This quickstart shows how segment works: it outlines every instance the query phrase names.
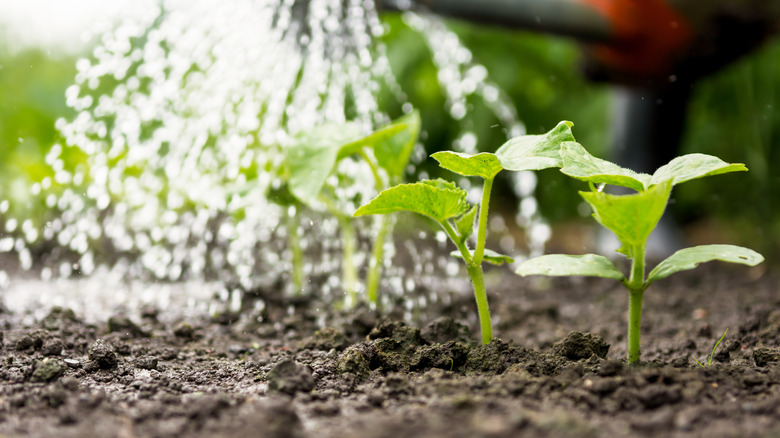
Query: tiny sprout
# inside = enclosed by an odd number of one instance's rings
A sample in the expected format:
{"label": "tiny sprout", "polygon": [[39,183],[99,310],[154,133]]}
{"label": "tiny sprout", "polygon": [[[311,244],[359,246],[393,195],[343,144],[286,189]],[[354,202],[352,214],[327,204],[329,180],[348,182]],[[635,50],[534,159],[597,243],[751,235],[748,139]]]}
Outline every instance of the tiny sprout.
{"label": "tiny sprout", "polygon": [[[714,345],[707,359],[706,365],[709,366],[711,365],[715,354],[715,352],[719,345],[723,340],[728,332],[728,328],[727,327],[723,334]],[[703,368],[706,366],[701,362],[694,356],[693,358],[696,363]]]}

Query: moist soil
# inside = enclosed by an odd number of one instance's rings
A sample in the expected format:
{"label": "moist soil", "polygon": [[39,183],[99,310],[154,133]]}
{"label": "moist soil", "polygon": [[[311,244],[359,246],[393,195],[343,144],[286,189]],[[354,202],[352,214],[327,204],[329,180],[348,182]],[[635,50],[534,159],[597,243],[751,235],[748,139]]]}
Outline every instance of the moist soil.
{"label": "moist soil", "polygon": [[[315,300],[298,299],[291,305],[266,298],[261,310],[168,320],[165,309],[148,308],[93,324],[66,308],[53,308],[47,317],[30,324],[9,311],[0,312],[0,436],[63,437],[466,437],[619,437],[652,436],[761,437],[780,436],[780,299],[777,278],[761,269],[709,264],[655,284],[646,292],[642,325],[642,364],[629,368],[625,360],[627,293],[608,280],[521,278],[497,267],[486,274],[496,337],[489,345],[479,346],[474,302],[465,279],[461,291],[441,290],[424,311],[405,319],[390,311],[380,317],[367,308],[323,311]],[[709,365],[706,357],[728,327],[728,332]]]}

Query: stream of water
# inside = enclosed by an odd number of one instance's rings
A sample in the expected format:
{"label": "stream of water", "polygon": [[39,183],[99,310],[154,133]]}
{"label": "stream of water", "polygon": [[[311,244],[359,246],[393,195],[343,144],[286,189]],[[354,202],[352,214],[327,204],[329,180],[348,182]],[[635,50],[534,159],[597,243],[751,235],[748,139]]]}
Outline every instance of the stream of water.
{"label": "stream of water", "polygon": [[[283,220],[291,211],[265,195],[278,187],[284,151],[296,135],[321,124],[355,121],[366,133],[390,121],[376,99],[381,90],[389,90],[402,104],[405,98],[392,73],[384,46],[377,40],[385,31],[372,0],[237,0],[215,6],[214,2],[167,0],[103,33],[91,56],[78,61],[75,82],[66,92],[68,105],[78,111],[76,118],[56,122],[63,141],[53,146],[46,159],[52,174],[30,188],[35,201],[45,205],[47,215],[41,218],[6,218],[0,238],[0,252],[16,253],[21,270],[37,269],[47,292],[35,295],[22,278],[0,271],[0,283],[7,305],[15,310],[27,310],[43,304],[74,305],[73,290],[102,290],[97,284],[128,282],[115,298],[95,300],[103,309],[118,305],[136,306],[146,301],[166,308],[172,296],[192,305],[193,296],[211,297],[228,286],[245,290],[272,288],[289,279],[291,267]],[[488,77],[488,73],[439,18],[406,11],[404,20],[430,47],[451,117],[461,121],[467,110],[466,99],[475,96],[483,100],[501,122],[510,138],[525,133],[511,103]],[[317,211],[300,212],[302,245],[307,254],[306,277],[320,279],[321,293],[340,297],[338,268],[341,248],[338,221]],[[410,293],[423,284],[425,275],[457,273],[457,262],[431,255],[428,259],[408,241],[405,251],[422,259],[411,271],[392,264],[396,249],[390,241],[384,261],[387,271],[382,283],[388,297]],[[518,221],[527,231],[531,253],[541,252],[550,232],[536,208],[534,174],[516,176],[515,189],[521,200]],[[331,183],[337,186],[339,175],[355,182],[336,191],[345,211],[354,210],[356,199],[369,199],[374,195],[370,169],[356,160],[342,160]],[[476,135],[464,129],[452,146],[463,152],[476,153]],[[167,292],[173,283],[206,290],[189,296]],[[141,292],[136,281],[156,282],[159,292]],[[370,241],[373,226],[361,226],[359,242]],[[355,263],[365,265],[368,247],[361,244]],[[502,250],[514,252],[515,240],[501,240]],[[38,262],[32,251],[41,247],[50,248]],[[414,155],[418,161],[427,156],[421,144]],[[7,200],[0,200],[0,215],[9,210]],[[127,299],[132,294],[145,299]]]}

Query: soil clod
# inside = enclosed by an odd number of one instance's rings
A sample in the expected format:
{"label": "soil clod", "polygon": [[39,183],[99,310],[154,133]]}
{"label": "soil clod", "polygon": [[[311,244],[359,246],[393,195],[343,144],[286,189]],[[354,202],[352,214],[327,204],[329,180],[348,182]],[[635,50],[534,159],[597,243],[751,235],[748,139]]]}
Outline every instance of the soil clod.
{"label": "soil clod", "polygon": [[771,348],[764,346],[760,346],[755,348],[753,352],[753,358],[757,366],[763,367],[773,362],[780,362],[780,349],[775,348]]}
{"label": "soil clod", "polygon": [[149,335],[142,330],[139,326],[128,317],[124,315],[115,315],[108,318],[108,330],[113,333],[115,332],[127,337],[144,337]]}
{"label": "soil clod", "polygon": [[422,338],[429,343],[438,343],[443,344],[452,341],[458,341],[468,343],[471,339],[471,333],[467,326],[458,322],[451,317],[444,316],[436,319],[425,326],[421,331]]}
{"label": "soil clod", "polygon": [[90,346],[88,357],[99,369],[105,369],[103,370],[111,369],[117,366],[118,362],[118,358],[114,348],[111,344],[102,339],[98,339]]}
{"label": "soil clod", "polygon": [[40,361],[36,361],[33,365],[33,370],[30,377],[30,381],[35,382],[49,382],[58,378],[65,372],[66,366],[58,360],[46,358]]}
{"label": "soil clod", "polygon": [[587,359],[594,355],[601,358],[605,358],[608,352],[610,347],[601,336],[577,331],[571,331],[563,341],[553,347],[554,351],[571,360]]}
{"label": "soil clod", "polygon": [[286,394],[293,395],[298,392],[306,392],[310,391],[314,388],[315,383],[311,368],[307,366],[300,365],[290,359],[285,359],[274,366],[270,372],[266,375],[269,390]]}

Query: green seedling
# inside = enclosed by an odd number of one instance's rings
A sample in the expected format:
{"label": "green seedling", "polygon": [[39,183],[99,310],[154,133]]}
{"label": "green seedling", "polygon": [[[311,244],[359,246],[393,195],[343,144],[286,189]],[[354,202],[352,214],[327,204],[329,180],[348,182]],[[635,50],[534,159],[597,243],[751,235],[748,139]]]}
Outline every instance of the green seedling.
{"label": "green seedling", "polygon": [[[301,135],[296,143],[287,149],[285,180],[290,193],[301,205],[310,207],[318,203],[325,206],[329,213],[338,219],[344,243],[342,257],[342,281],[352,304],[356,303],[358,276],[353,260],[356,246],[356,240],[352,216],[347,212],[348,208],[338,204],[333,187],[328,187],[326,182],[340,161],[357,155],[371,168],[377,193],[393,184],[401,182],[413,148],[418,139],[420,128],[420,120],[418,112],[413,112],[368,135],[361,135],[359,127],[354,123],[324,125]],[[393,224],[388,220],[380,217],[366,279],[366,291],[369,302],[378,306],[378,289],[381,272],[384,242]],[[291,247],[294,261],[302,258],[301,250]],[[288,233],[293,245],[297,240],[297,231]],[[294,220],[292,226],[296,231],[299,225]]]}
{"label": "green seedling", "polygon": [[[463,260],[472,281],[479,317],[483,344],[489,343],[493,338],[482,263],[487,262],[499,265],[513,262],[512,258],[485,248],[490,198],[493,182],[497,174],[503,170],[516,171],[536,170],[562,166],[559,152],[562,142],[573,140],[570,122],[562,122],[547,134],[523,136],[511,139],[494,153],[481,153],[473,155],[448,151],[438,152],[432,155],[442,167],[461,175],[482,178],[483,182],[482,196],[479,204],[470,207],[467,201],[467,193],[451,182],[443,180],[426,180],[410,184],[403,184],[381,191],[379,195],[356,211],[353,216],[384,214],[405,211],[419,213],[438,222],[457,249],[453,255]],[[473,236],[475,219],[477,220],[475,246],[473,250],[468,247],[468,239]]]}
{"label": "green seedling", "polygon": [[[547,255],[525,261],[515,271],[520,275],[575,276],[593,276],[619,280],[629,292],[628,332],[628,363],[635,364],[640,356],[640,326],[643,295],[649,285],[677,272],[693,269],[701,263],[716,260],[753,266],[763,261],[763,256],[749,249],[731,245],[704,245],[679,250],[656,266],[645,277],[646,242],[664,212],[673,186],[694,179],[731,172],[748,170],[743,164],[729,164],[715,157],[702,154],[690,154],[676,158],[656,171],[653,175],[638,173],[592,156],[579,143],[567,142],[561,146],[562,173],[589,183],[590,190],[579,193],[592,208],[594,217],[599,223],[615,233],[621,244],[618,251],[631,261],[630,271],[627,277],[606,257],[594,254],[580,255]],[[637,193],[626,195],[615,195],[602,192],[605,184],[633,189]]]}
{"label": "green seedling", "polygon": [[[725,337],[728,331],[727,327],[723,334],[714,345],[707,359],[706,365],[708,366],[712,365],[712,363],[715,353],[716,350]],[[696,363],[703,368],[706,366],[701,362],[694,356],[693,358]]]}

